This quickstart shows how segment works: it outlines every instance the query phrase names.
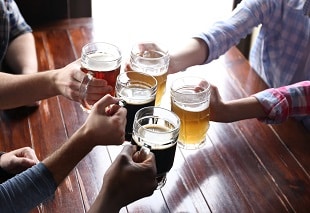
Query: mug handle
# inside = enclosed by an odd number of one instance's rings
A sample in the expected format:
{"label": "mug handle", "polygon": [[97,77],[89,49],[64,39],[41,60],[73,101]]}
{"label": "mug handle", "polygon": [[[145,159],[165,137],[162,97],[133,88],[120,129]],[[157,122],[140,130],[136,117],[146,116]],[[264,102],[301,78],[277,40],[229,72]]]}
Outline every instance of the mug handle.
{"label": "mug handle", "polygon": [[141,154],[146,156],[147,155],[149,154],[151,150],[151,146],[148,145],[144,143],[142,147],[141,145],[140,152],[139,154],[141,155]]}
{"label": "mug handle", "polygon": [[87,90],[90,82],[93,78],[93,74],[91,73],[87,73],[84,77],[81,83],[79,90],[79,94],[80,102],[84,108],[90,110],[91,108],[91,106],[87,103],[86,98]]}

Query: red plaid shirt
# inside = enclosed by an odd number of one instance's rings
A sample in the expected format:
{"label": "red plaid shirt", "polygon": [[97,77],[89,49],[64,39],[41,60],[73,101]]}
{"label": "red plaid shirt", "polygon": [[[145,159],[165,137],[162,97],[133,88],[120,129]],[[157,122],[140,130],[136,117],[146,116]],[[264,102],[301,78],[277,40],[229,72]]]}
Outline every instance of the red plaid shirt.
{"label": "red plaid shirt", "polygon": [[265,112],[267,113],[267,117],[259,120],[268,123],[280,123],[284,121],[289,117],[302,116],[306,116],[309,120],[310,110],[310,81],[303,81],[301,82],[286,86],[277,88],[271,88],[255,94],[252,96],[256,97],[263,107]]}

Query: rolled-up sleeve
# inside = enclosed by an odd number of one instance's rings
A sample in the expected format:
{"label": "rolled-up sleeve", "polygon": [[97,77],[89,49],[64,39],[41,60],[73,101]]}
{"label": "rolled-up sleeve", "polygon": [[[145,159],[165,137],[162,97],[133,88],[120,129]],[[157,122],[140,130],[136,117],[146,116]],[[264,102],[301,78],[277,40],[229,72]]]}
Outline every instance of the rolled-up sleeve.
{"label": "rolled-up sleeve", "polygon": [[253,95],[259,101],[268,117],[265,118],[260,118],[260,120],[266,123],[280,123],[284,121],[289,117],[298,116],[310,115],[310,81],[305,81],[294,84],[278,88],[273,88],[262,91]]}

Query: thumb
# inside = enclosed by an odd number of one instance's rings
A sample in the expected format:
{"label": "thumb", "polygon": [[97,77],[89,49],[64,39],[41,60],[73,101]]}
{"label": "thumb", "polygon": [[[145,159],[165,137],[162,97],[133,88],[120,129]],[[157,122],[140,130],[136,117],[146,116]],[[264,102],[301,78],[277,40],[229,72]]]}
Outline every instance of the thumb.
{"label": "thumb", "polygon": [[114,104],[118,103],[118,99],[114,97],[112,97],[112,96],[108,94],[106,95],[97,102],[94,104],[93,109],[94,110],[95,110],[100,114],[105,114],[106,112],[106,108],[112,104]]}

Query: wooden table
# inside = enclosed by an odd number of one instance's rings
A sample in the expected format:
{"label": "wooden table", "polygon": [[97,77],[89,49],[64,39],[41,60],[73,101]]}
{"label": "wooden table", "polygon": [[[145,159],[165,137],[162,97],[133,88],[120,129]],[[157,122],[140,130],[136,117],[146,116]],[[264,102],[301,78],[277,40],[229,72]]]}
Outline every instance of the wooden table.
{"label": "wooden table", "polygon": [[[139,200],[123,208],[120,212],[300,212],[310,212],[310,134],[298,123],[293,118],[280,125],[266,125],[254,119],[231,123],[219,123],[211,122],[206,144],[201,150],[187,150],[177,149],[174,165],[167,177],[168,181],[163,189],[155,191],[152,196]],[[43,101],[38,109],[34,111],[13,110],[9,112],[1,112],[0,123],[0,149],[6,151],[23,146],[30,146],[34,148],[39,158],[43,159],[55,150],[83,124],[87,116],[81,109],[78,103],[72,102],[62,97],[54,97]],[[53,199],[37,207],[31,212],[48,212],[75,213],[87,211],[97,195],[102,183],[102,177],[114,158],[122,148],[114,146],[106,147],[102,146],[94,149],[88,156],[83,159],[58,188]],[[35,36],[40,70],[52,69],[62,67],[79,57],[83,45],[95,39],[98,25],[93,24],[91,19],[84,18],[80,19],[62,21],[45,27],[35,29]],[[234,99],[247,96],[266,88],[266,86],[250,67],[248,62],[234,46],[219,59],[207,65],[192,68],[192,72],[200,71],[212,83],[218,86],[224,100]]]}

